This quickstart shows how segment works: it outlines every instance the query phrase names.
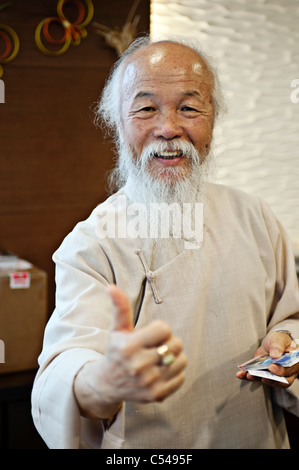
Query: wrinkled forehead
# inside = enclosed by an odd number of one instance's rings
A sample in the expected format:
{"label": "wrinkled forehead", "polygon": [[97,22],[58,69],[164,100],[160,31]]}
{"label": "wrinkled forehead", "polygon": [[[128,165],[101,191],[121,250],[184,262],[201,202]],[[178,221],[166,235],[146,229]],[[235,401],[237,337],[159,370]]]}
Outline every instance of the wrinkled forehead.
{"label": "wrinkled forehead", "polygon": [[124,66],[122,80],[122,89],[126,90],[135,85],[155,80],[168,83],[181,80],[197,82],[201,85],[204,84],[211,90],[213,86],[213,80],[212,75],[204,59],[196,52],[186,46],[174,43],[163,42],[149,45],[135,52],[132,56],[128,58]]}

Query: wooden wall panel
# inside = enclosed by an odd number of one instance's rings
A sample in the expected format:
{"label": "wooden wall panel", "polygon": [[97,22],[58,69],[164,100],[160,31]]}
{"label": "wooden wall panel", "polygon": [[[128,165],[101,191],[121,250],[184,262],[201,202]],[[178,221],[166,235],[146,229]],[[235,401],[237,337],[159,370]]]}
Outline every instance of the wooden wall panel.
{"label": "wooden wall panel", "polygon": [[[54,267],[51,256],[65,236],[77,222],[87,217],[93,208],[106,198],[105,174],[113,165],[113,153],[111,144],[105,140],[101,131],[95,128],[90,107],[98,98],[110,68],[118,56],[116,52],[105,43],[104,39],[97,35],[91,23],[87,26],[88,35],[78,47],[71,46],[65,54],[57,57],[46,56],[37,49],[34,39],[35,28],[42,19],[56,15],[57,0],[34,0],[30,1],[14,0],[13,5],[0,12],[0,22],[14,28],[20,38],[20,51],[14,62],[4,65],[5,103],[0,105],[0,249],[7,249],[30,261],[47,272],[49,277],[49,316],[54,308]],[[94,0],[94,20],[111,28],[123,25],[133,1],[119,0]],[[140,32],[148,32],[150,0],[140,0],[137,12],[141,17],[138,27]]]}

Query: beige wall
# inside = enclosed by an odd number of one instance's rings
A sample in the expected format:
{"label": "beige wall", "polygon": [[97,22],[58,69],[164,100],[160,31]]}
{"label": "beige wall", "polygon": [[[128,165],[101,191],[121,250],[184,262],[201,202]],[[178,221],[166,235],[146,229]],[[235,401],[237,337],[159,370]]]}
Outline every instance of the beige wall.
{"label": "beige wall", "polygon": [[216,59],[220,69],[229,107],[229,113],[225,122],[218,127],[216,136],[219,171],[219,182],[235,186],[264,198],[287,229],[293,243],[294,249],[299,256],[299,76],[299,0],[170,0],[151,0],[151,32],[153,37],[171,33],[197,38]]}

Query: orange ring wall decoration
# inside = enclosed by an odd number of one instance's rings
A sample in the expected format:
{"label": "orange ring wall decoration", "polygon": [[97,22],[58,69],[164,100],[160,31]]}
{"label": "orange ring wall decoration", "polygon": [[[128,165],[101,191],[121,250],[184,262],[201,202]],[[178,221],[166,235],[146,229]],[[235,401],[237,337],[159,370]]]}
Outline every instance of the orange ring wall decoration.
{"label": "orange ring wall decoration", "polygon": [[48,43],[55,44],[61,44],[65,43],[68,38],[70,34],[69,30],[66,28],[64,28],[64,34],[62,38],[60,39],[55,39],[50,35],[49,30],[49,25],[53,22],[60,23],[63,27],[63,20],[57,17],[52,17],[54,18],[48,18],[43,24],[42,31],[45,38]]}
{"label": "orange ring wall decoration", "polygon": [[0,57],[0,61],[8,57],[10,53],[12,48],[12,44],[10,38],[6,32],[0,30],[0,36],[4,41],[5,45],[5,49],[3,53]]}
{"label": "orange ring wall decoration", "polygon": [[[57,11],[58,17],[50,17],[43,20],[37,26],[35,33],[35,41],[40,51],[47,55],[57,56],[63,54],[69,48],[70,44],[77,46],[79,45],[82,39],[86,38],[87,34],[85,27],[91,20],[93,16],[94,10],[93,4],[91,0],[85,0],[85,6],[81,0],[59,0],[57,6]],[[63,7],[68,3],[72,3],[76,5],[78,10],[78,17],[71,23],[67,18],[63,12]],[[56,39],[51,36],[49,29],[50,24],[55,22],[59,24],[64,28],[64,34],[60,39]],[[47,48],[43,43],[42,38],[47,44],[62,45],[61,49],[52,50]]]}
{"label": "orange ring wall decoration", "polygon": [[15,58],[18,53],[20,45],[18,36],[14,30],[8,26],[0,24],[0,36],[3,40],[5,44],[5,48],[4,52],[0,55],[0,79],[3,74],[3,68],[1,64],[7,63],[11,61]]}

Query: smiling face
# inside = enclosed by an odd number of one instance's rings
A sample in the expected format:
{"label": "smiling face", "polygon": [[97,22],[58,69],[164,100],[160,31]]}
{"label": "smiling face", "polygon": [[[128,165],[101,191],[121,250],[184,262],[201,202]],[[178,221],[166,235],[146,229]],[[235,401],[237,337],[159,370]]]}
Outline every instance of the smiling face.
{"label": "smiling face", "polygon": [[121,85],[121,118],[123,135],[132,152],[135,162],[139,160],[143,151],[151,143],[163,143],[163,149],[156,153],[149,163],[149,171],[153,174],[163,175],[163,169],[166,176],[168,169],[175,167],[187,172],[190,167],[190,162],[179,145],[173,148],[172,143],[191,143],[201,156],[207,154],[211,143],[214,117],[214,111],[212,99],[213,81],[212,76],[203,59],[194,51],[186,46],[168,42],[160,42],[146,47],[134,53],[128,61],[123,73]]}

